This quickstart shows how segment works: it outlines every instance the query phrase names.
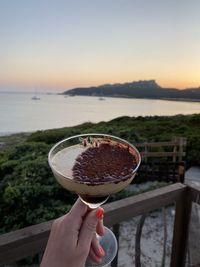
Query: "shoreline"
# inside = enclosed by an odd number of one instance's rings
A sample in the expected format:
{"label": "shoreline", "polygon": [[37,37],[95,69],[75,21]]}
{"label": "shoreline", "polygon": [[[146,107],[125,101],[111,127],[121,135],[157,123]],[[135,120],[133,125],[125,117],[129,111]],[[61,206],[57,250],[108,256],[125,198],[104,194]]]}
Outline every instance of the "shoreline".
{"label": "shoreline", "polygon": [[[200,103],[200,98],[195,99],[193,98],[183,98],[157,97],[134,97],[126,95],[119,95],[115,94],[111,95],[95,94],[89,95],[91,94],[86,95],[82,94],[69,94],[61,92],[48,92],[40,91],[42,92],[38,92],[38,94],[43,95],[49,95],[54,96],[58,95],[62,96],[73,97],[79,96],[84,97],[95,97],[100,98],[98,97],[109,98],[113,98],[132,99],[136,99],[155,100],[160,100],[169,101],[186,102],[192,102]],[[8,95],[15,94],[26,94],[31,95],[35,92],[13,91],[0,91],[0,94],[10,94]]]}
{"label": "shoreline", "polygon": [[185,102],[200,103],[200,99],[184,98],[158,98],[138,97],[134,97],[123,95],[94,95],[96,94],[90,95],[85,95],[73,94],[73,95],[62,93],[58,93],[58,95],[61,95],[70,97],[74,97],[78,96],[83,97],[102,97],[106,99],[107,98],[116,98],[129,99],[146,100],[157,100],[170,101]]}
{"label": "shoreline", "polygon": [[[58,127],[49,128],[41,129],[37,129],[30,131],[25,131],[21,130],[17,132],[16,131],[12,132],[10,131],[4,132],[0,132],[0,141],[1,143],[1,139],[4,138],[14,136],[28,136],[36,132],[41,131],[41,132],[45,131],[54,130],[58,130],[67,128],[71,128],[80,126],[86,123],[88,123],[88,121],[85,121],[85,122],[71,126],[63,126],[58,128]],[[151,118],[155,117],[155,118],[159,117],[162,118],[166,117],[171,118],[178,116],[190,116],[199,115],[200,117],[200,113],[194,113],[192,114],[185,114],[167,115],[153,115],[145,116],[147,115],[141,116],[142,115],[134,116],[120,116],[113,118],[115,119],[110,119],[109,121],[91,122],[90,123],[95,125],[101,122],[109,123],[109,122],[117,119],[122,117],[135,118],[146,118],[151,117]]]}
{"label": "shoreline", "polygon": [[[27,131],[13,132],[0,132],[0,138],[5,137],[13,136],[13,135],[17,136],[18,135],[22,135],[27,136],[37,131],[44,131],[42,130],[36,130],[34,131],[29,132],[31,131],[29,131],[25,132]],[[45,129],[48,130],[50,129]]]}

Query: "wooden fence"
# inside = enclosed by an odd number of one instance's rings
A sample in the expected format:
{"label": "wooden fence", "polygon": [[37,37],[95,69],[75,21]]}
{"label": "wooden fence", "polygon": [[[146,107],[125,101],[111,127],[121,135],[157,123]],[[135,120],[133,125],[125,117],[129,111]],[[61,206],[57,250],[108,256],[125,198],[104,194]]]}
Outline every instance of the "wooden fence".
{"label": "wooden fence", "polygon": [[[104,205],[105,211],[105,225],[110,226],[114,226],[114,229],[118,230],[117,225],[121,222],[129,219],[135,216],[142,215],[170,204],[174,202],[176,206],[172,246],[171,259],[171,267],[181,267],[185,266],[186,255],[188,239],[189,226],[192,202],[200,203],[200,188],[196,188],[179,183],[177,183],[162,188],[124,199]],[[50,231],[52,221],[47,222],[32,226],[6,234],[0,236],[0,266],[15,262],[28,256],[31,256],[35,254],[39,254],[44,251]],[[117,259],[114,260],[113,266],[117,267]]]}
{"label": "wooden fence", "polygon": [[184,158],[186,155],[185,148],[187,143],[185,138],[181,137],[177,137],[172,139],[172,141],[164,142],[149,142],[139,143],[135,144],[140,152],[142,158],[142,162],[138,172],[139,179],[136,178],[133,182],[136,183],[154,180],[170,182],[184,182],[185,170],[185,163]]}
{"label": "wooden fence", "polygon": [[[140,151],[141,156],[146,160],[149,158],[154,157],[154,158],[157,157],[159,158],[164,157],[169,157],[171,158],[173,162],[180,161],[182,161],[184,156],[186,155],[184,149],[187,143],[187,142],[186,138],[182,137],[176,137],[171,140],[172,141],[162,142],[150,142],[136,143],[136,146]],[[163,151],[153,151],[151,150],[156,148],[162,148],[162,150]],[[166,148],[164,147],[169,148],[170,151],[165,151],[163,148]]]}

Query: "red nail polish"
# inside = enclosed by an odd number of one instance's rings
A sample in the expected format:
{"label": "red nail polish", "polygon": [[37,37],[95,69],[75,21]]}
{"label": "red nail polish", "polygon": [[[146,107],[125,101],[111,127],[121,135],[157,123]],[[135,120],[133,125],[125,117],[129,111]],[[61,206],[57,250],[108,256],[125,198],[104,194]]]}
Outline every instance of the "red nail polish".
{"label": "red nail polish", "polygon": [[96,215],[97,219],[102,219],[104,215],[104,209],[103,208],[99,208],[96,212]]}
{"label": "red nail polish", "polygon": [[100,245],[99,250],[101,255],[104,256],[105,255],[105,251],[104,250]]}
{"label": "red nail polish", "polygon": [[97,256],[94,256],[97,263],[100,263],[102,260],[102,258]]}

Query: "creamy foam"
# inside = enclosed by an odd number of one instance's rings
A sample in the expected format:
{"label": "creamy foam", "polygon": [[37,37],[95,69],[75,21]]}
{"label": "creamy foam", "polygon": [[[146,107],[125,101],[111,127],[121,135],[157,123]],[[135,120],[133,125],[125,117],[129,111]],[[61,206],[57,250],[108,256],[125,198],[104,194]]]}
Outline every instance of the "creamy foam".
{"label": "creamy foam", "polygon": [[73,179],[72,173],[73,173],[72,169],[76,160],[78,156],[84,152],[87,148],[82,145],[78,144],[79,145],[76,145],[65,148],[57,153],[55,155],[52,160],[52,165],[55,170],[65,176],[71,179]]}

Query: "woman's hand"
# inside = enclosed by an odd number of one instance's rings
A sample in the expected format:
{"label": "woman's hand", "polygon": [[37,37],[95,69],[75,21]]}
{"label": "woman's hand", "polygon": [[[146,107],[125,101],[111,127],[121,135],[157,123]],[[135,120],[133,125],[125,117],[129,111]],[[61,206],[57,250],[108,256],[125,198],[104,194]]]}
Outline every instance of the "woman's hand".
{"label": "woman's hand", "polygon": [[103,249],[99,243],[96,237],[96,232],[100,235],[104,235],[103,217],[104,211],[101,207],[95,210],[88,210],[88,207],[78,199],[72,208],[69,213],[55,220],[53,223],[50,235],[45,252],[43,257],[42,262],[40,267],[84,267],[88,254],[93,261],[100,262],[105,253]]}

